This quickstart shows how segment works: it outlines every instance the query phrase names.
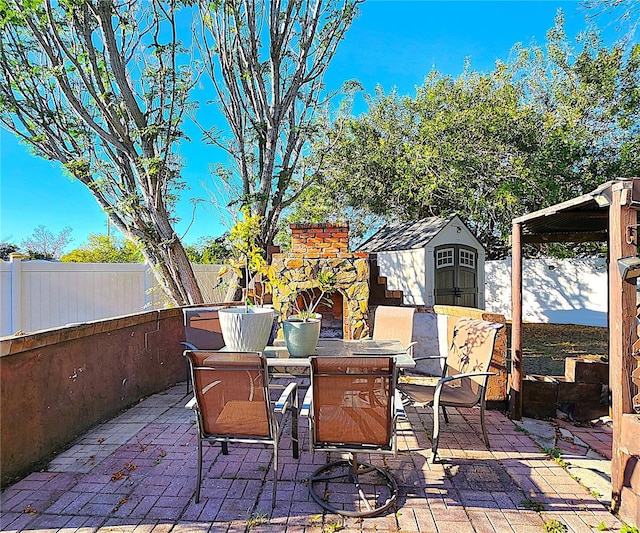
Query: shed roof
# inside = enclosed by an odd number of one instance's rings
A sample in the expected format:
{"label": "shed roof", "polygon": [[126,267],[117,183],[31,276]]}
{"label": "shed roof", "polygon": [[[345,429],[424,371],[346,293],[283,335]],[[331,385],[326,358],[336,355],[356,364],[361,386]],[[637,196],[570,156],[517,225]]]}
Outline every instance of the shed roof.
{"label": "shed roof", "polygon": [[357,248],[360,251],[371,253],[387,251],[414,249],[422,248],[432,239],[448,224],[458,215],[453,215],[448,218],[430,217],[415,221],[390,224],[382,228]]}

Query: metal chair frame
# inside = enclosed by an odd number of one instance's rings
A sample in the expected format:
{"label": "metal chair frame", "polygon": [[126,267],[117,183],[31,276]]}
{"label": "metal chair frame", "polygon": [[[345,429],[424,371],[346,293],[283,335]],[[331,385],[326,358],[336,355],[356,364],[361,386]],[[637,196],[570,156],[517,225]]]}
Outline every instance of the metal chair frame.
{"label": "metal chair frame", "polygon": [[408,354],[413,358],[414,348],[417,342],[412,340],[413,332],[413,323],[415,311],[415,307],[385,306],[378,306],[375,311],[373,328],[372,339],[377,340],[399,340],[405,348]]}
{"label": "metal chair frame", "polygon": [[[395,505],[398,494],[398,485],[392,475],[382,468],[358,460],[358,453],[376,453],[393,455],[397,454],[396,431],[396,400],[395,387],[397,376],[394,356],[355,356],[348,358],[337,356],[311,356],[311,381],[309,415],[311,451],[337,451],[349,453],[349,458],[329,463],[316,470],[309,478],[309,490],[312,497],[320,506],[331,512],[350,517],[367,517],[380,515]],[[365,381],[371,377],[381,379],[384,387],[363,391],[363,396],[368,392],[371,398],[374,392],[384,391],[384,398],[387,402],[386,415],[386,430],[389,437],[387,444],[374,444],[364,441],[357,443],[348,438],[343,442],[327,442],[318,438],[322,422],[319,412],[324,405],[318,397],[318,378],[329,377],[350,382],[354,380]],[[332,492],[326,490],[325,483],[345,478],[354,487],[364,508],[351,510],[338,507],[329,501]],[[385,360],[386,371],[344,372],[337,367],[347,361],[356,368],[362,361]],[[385,486],[389,492],[388,498],[380,504],[376,502],[372,505],[363,488],[365,484],[377,487]],[[320,360],[324,365],[333,360],[334,370],[318,369]],[[363,482],[363,477],[374,477],[374,483]]]}
{"label": "metal chair frame", "polygon": [[[298,425],[298,405],[297,382],[289,383],[276,402],[271,401],[267,363],[264,354],[257,352],[222,352],[203,350],[193,351],[188,349],[185,354],[190,367],[190,372],[194,389],[194,398],[185,406],[195,411],[198,429],[198,475],[194,501],[199,504],[202,479],[202,442],[212,443],[220,442],[223,454],[228,454],[228,443],[262,444],[273,446],[273,484],[272,507],[275,507],[277,490],[278,472],[278,448],[282,432],[284,417],[287,412],[291,412],[291,433],[293,458],[299,458]],[[207,433],[201,405],[203,392],[198,390],[197,373],[235,371],[256,372],[261,375],[263,397],[265,401],[264,412],[269,427],[268,436],[227,433]],[[214,361],[209,361],[205,364],[199,364],[195,355],[205,356],[209,359],[216,354],[223,356],[227,360],[237,356],[237,364],[216,365]]]}
{"label": "metal chair frame", "polygon": [[[436,385],[425,385],[417,383],[400,383],[399,388],[402,394],[417,403],[423,403],[433,408],[434,415],[431,463],[436,461],[440,431],[439,411],[441,410],[446,423],[449,423],[446,407],[469,407],[480,406],[480,420],[485,446],[490,450],[490,445],[485,421],[486,401],[486,391],[488,378],[496,373],[488,372],[498,332],[505,325],[477,319],[461,318],[454,327],[453,337],[441,376]],[[456,337],[463,328],[485,332],[488,340],[483,347],[487,352],[481,369],[471,372],[456,372],[457,365],[453,364],[454,359],[459,356],[456,344]],[[466,400],[449,401],[442,398],[443,391],[455,384],[470,379],[474,379],[476,383],[476,392],[474,396]],[[472,351],[465,355],[470,359]],[[442,358],[438,357],[425,357],[424,359]]]}
{"label": "metal chair frame", "polygon": [[[183,308],[183,323],[185,334],[185,341],[180,343],[188,350],[218,350],[224,346],[224,341],[218,325],[218,331],[213,327],[217,321],[219,325],[218,314],[218,310],[225,306],[217,306],[215,307],[205,307]],[[187,374],[186,393],[190,393],[190,377],[189,364],[185,357],[187,368]],[[198,322],[204,323],[207,327],[198,328],[193,325]],[[204,334],[200,332],[206,332],[211,334]]]}

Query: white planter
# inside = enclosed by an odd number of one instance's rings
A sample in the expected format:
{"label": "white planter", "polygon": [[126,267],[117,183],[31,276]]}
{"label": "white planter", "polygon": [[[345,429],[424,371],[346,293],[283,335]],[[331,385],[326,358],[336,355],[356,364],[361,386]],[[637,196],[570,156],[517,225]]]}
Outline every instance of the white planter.
{"label": "white planter", "polygon": [[222,333],[227,349],[233,351],[264,351],[269,339],[273,324],[274,314],[274,309],[254,307],[249,307],[248,310],[243,307],[219,309],[219,317]]}

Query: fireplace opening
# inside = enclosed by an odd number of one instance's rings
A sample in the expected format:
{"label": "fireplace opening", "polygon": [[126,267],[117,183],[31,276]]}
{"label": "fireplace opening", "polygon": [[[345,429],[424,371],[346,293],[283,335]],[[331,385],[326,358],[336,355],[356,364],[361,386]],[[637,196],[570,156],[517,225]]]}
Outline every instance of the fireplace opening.
{"label": "fireplace opening", "polygon": [[320,334],[320,338],[344,338],[343,315],[343,298],[341,294],[337,292],[332,294],[328,297],[332,303],[330,306],[321,302],[317,309],[318,313],[322,314],[322,322]]}

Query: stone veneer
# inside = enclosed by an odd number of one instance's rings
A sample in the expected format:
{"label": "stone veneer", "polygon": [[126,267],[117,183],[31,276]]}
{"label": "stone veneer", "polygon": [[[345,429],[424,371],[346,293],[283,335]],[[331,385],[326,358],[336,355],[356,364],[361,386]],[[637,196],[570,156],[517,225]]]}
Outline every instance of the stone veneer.
{"label": "stone veneer", "polygon": [[353,253],[348,251],[348,224],[325,223],[321,224],[291,224],[291,253],[273,253],[271,264],[275,270],[275,276],[287,286],[287,290],[280,290],[276,287],[273,288],[273,307],[282,319],[293,313],[293,303],[298,292],[313,287],[313,280],[318,272],[333,272],[336,280],[336,291],[342,298],[343,339],[358,339],[368,334],[369,268],[368,254],[359,252]]}

